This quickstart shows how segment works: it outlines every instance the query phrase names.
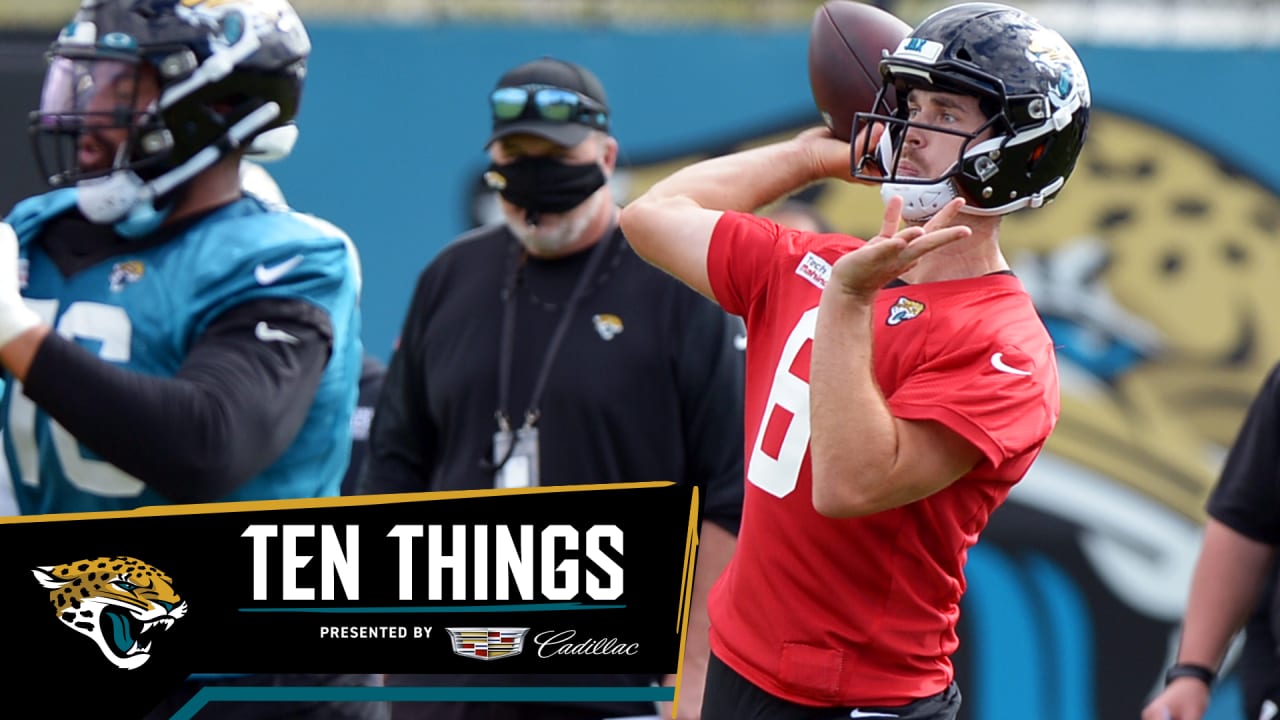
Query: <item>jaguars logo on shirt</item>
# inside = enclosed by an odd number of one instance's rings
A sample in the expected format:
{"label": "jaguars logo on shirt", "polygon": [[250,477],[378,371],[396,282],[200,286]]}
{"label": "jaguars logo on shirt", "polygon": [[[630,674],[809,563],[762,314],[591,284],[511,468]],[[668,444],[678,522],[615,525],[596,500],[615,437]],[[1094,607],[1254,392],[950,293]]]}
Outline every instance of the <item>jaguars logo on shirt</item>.
{"label": "jaguars logo on shirt", "polygon": [[924,311],[925,307],[924,303],[913,300],[905,296],[900,296],[890,309],[885,323],[890,326],[895,326],[903,322],[916,318]]}
{"label": "jaguars logo on shirt", "polygon": [[141,279],[145,271],[145,265],[140,260],[128,260],[114,264],[109,275],[109,287],[112,292],[120,292],[128,284]]}
{"label": "jaguars logo on shirt", "polygon": [[595,314],[592,319],[595,330],[603,340],[607,341],[611,340],[623,331],[624,327],[621,319],[617,316],[613,314]]}

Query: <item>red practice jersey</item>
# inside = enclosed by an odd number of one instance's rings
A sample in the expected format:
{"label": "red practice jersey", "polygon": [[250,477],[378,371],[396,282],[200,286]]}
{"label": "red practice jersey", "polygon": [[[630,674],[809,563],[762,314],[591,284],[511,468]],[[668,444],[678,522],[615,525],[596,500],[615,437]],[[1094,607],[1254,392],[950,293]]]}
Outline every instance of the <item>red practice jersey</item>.
{"label": "red practice jersey", "polygon": [[894,415],[900,418],[938,421],[970,441],[984,455],[975,469],[946,488],[912,504],[860,518],[830,520],[812,507],[808,369],[820,296],[835,260],[865,243],[843,235],[802,233],[751,215],[730,212],[718,222],[709,248],[708,273],[715,297],[725,309],[744,318],[747,327],[745,418],[746,493],[741,530],[733,559],[710,595],[712,650],[752,683],[779,697],[812,706],[897,705],[940,692],[950,684],[966,557],[992,513],[1026,472],[1056,423],[1060,411],[1058,378],[1052,342],[1022,284],[1009,273],[883,289],[873,310],[875,377]]}

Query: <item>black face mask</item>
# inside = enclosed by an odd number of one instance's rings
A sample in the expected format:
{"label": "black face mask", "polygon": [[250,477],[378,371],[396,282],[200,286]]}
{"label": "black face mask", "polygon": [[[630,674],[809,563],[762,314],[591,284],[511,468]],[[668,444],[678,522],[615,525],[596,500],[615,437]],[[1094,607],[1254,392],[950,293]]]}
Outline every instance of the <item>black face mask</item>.
{"label": "black face mask", "polygon": [[525,157],[505,165],[492,164],[485,176],[486,183],[507,201],[532,213],[562,213],[577,207],[605,184],[606,180],[601,166],[594,162],[583,165],[570,165],[549,157]]}

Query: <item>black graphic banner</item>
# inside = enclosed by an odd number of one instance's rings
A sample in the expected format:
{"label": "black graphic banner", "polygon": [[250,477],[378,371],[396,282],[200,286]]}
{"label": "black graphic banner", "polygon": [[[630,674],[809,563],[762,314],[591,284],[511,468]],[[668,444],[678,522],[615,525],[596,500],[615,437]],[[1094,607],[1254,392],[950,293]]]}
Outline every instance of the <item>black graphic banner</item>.
{"label": "black graphic banner", "polygon": [[[0,525],[9,551],[1,563],[11,586],[10,648],[22,648],[12,692],[45,704],[55,696],[61,712],[101,706],[106,691],[119,717],[139,717],[191,674],[313,673],[510,674],[608,673],[661,675],[678,671],[696,544],[697,490],[663,483],[433,494],[150,508],[123,513],[14,518]],[[372,700],[393,689],[357,688],[348,699]],[[257,691],[248,688],[233,699],[255,699]],[[521,688],[530,698],[545,691]]]}

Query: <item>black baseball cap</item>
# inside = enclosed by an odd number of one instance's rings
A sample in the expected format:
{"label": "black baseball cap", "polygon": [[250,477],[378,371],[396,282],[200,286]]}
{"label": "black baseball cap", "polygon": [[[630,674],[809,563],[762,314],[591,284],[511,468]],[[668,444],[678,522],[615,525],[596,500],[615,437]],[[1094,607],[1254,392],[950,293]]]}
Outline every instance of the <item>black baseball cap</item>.
{"label": "black baseball cap", "polygon": [[508,71],[498,80],[494,89],[530,86],[547,86],[571,91],[598,103],[604,110],[603,127],[577,120],[557,121],[526,115],[506,122],[494,117],[492,133],[485,144],[485,148],[500,138],[515,134],[529,134],[541,137],[566,147],[576,146],[584,140],[592,129],[607,129],[608,100],[602,84],[592,72],[574,63],[546,56],[518,66]]}

